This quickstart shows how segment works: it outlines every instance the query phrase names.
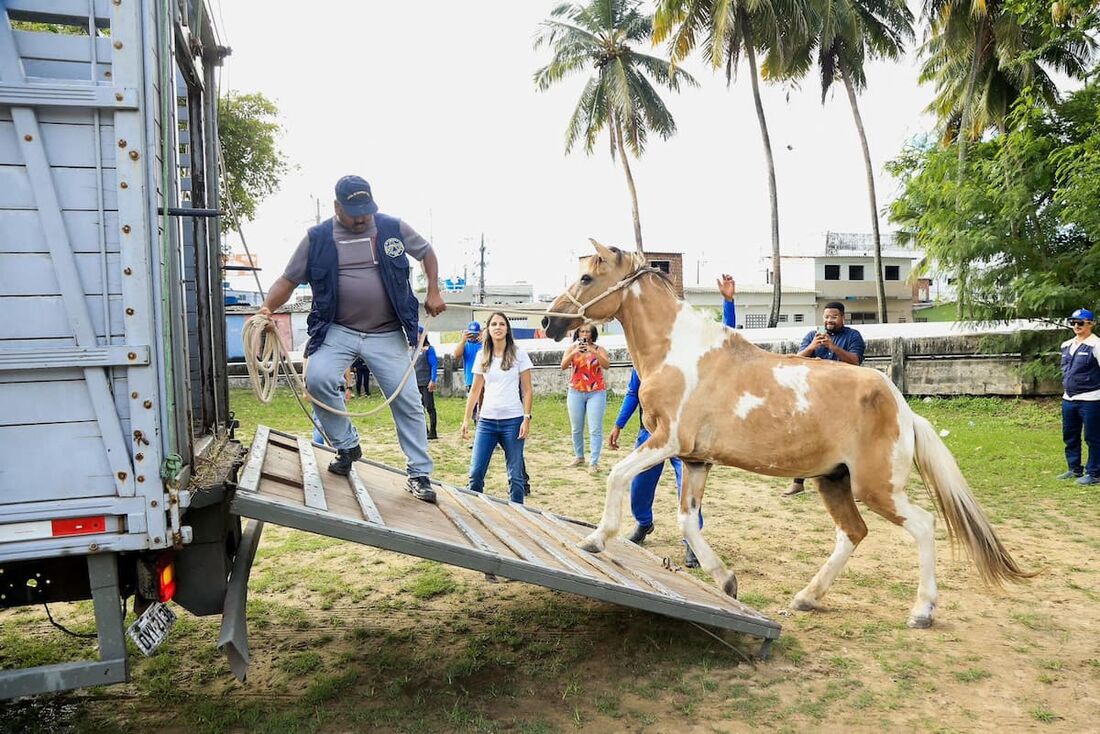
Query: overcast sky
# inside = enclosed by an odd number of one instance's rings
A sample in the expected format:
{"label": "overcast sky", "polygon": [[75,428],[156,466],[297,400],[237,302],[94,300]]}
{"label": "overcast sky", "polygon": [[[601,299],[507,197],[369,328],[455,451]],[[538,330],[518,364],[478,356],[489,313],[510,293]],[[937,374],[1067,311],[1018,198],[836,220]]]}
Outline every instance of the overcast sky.
{"label": "overcast sky", "polygon": [[[277,101],[286,131],[281,146],[297,169],[262,207],[244,233],[262,261],[264,287],[276,278],[315,215],[314,196],[321,201],[322,216],[331,215],[334,182],[348,172],[368,178],[383,212],[399,216],[434,243],[445,278],[473,263],[482,232],[488,249],[487,283],[531,282],[538,293],[556,293],[577,274],[576,257],[589,251],[588,238],[633,249],[630,202],[622,170],[603,146],[592,156],[564,153],[564,130],[588,75],[577,75],[550,92],[536,92],[531,76],[550,59],[549,50],[533,51],[533,35],[558,1],[412,2],[315,0],[292,14],[259,0],[214,0],[223,40],[234,49],[222,74],[223,90],[260,91]],[[662,93],[676,120],[679,132],[667,142],[654,137],[641,160],[632,160],[646,249],[684,252],[685,282],[693,285],[698,263],[704,284],[725,270],[745,284],[764,282],[759,256],[770,252],[770,221],[764,157],[746,69],[728,90],[722,77],[692,58],[684,67],[700,81],[700,88]],[[817,79],[810,77],[796,90],[765,86],[763,96],[777,167],[782,248],[786,254],[820,248],[825,231],[868,232],[870,224],[863,165],[849,104],[839,84],[822,107]],[[908,140],[929,130],[934,122],[923,112],[933,89],[916,85],[917,64],[911,57],[898,64],[871,66],[861,107],[877,175],[880,207],[896,194],[896,183],[881,168]]]}

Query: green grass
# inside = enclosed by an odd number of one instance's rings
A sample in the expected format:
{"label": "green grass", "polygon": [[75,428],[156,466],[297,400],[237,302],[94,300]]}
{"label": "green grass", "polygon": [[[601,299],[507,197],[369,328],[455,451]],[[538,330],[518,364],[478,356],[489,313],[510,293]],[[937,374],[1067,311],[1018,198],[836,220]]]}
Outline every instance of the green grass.
{"label": "green grass", "polygon": [[957,305],[953,302],[948,302],[944,303],[940,303],[927,309],[915,310],[913,314],[914,320],[922,320],[930,322],[952,322],[957,320]]}
{"label": "green grass", "polygon": [[[910,402],[941,431],[984,509],[1011,535],[1053,539],[1074,551],[1070,560],[1035,582],[1061,581],[1057,587],[1002,598],[991,607],[959,599],[979,583],[939,542],[942,627],[915,633],[904,626],[916,579],[916,562],[902,532],[865,512],[872,532],[826,599],[827,612],[773,617],[785,626],[768,662],[751,665],[712,638],[677,621],[523,584],[483,585],[480,574],[275,526],[266,529],[251,579],[248,617],[257,679],[241,686],[233,682],[214,647],[219,620],[181,614],[180,625],[155,657],[131,659],[133,683],[95,695],[60,696],[81,731],[134,731],[154,725],[196,732],[312,732],[316,731],[471,732],[672,731],[698,728],[719,731],[726,725],[784,730],[839,729],[856,721],[883,729],[970,730],[978,713],[930,724],[920,702],[946,686],[1016,702],[1005,718],[1024,716],[1045,724],[1084,725],[1061,691],[1100,680],[1100,660],[1077,626],[1060,620],[1050,597],[1095,603],[1100,495],[1053,481],[1063,462],[1058,401],[961,398]],[[744,601],[772,616],[816,572],[832,547],[833,526],[812,494],[789,501],[777,498],[782,482],[720,467],[712,471],[706,530],[720,555],[738,571]],[[560,468],[571,451],[564,399],[538,396],[527,454],[535,484],[532,504],[594,520],[603,502],[602,480]],[[55,633],[37,608],[0,612],[0,667],[94,657],[94,645]],[[246,444],[259,424],[306,435],[311,425],[286,390],[269,406],[259,406],[246,390],[234,390],[231,397]],[[464,484],[470,452],[456,434],[464,405],[460,398],[438,398],[441,440],[433,445],[437,479]],[[372,459],[403,465],[389,412],[355,420]],[[682,551],[675,527],[671,483],[664,479],[658,501],[664,503],[651,548],[676,559]],[[1014,666],[1047,683],[1040,706],[1033,691],[1005,693],[1015,677],[991,674]],[[1004,631],[997,660],[971,642],[972,626]],[[69,627],[90,630],[89,603],[56,608]],[[16,719],[0,706],[0,730],[26,731],[35,714]],[[623,451],[604,453],[608,467],[633,444],[636,418],[622,435]],[[730,633],[722,636],[740,652],[752,653],[758,641]],[[621,402],[615,395],[605,417],[605,436]],[[352,403],[356,411],[379,405],[376,397]],[[1029,560],[1054,552],[1033,542]],[[927,506],[923,489],[910,495]]]}

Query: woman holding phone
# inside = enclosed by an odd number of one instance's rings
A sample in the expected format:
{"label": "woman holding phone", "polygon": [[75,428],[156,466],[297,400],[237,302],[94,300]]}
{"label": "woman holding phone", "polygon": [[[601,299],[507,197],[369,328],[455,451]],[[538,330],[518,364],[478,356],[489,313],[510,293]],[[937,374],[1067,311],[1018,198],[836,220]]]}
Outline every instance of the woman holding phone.
{"label": "woman holding phone", "polygon": [[602,445],[602,429],[607,400],[604,372],[610,365],[609,355],[605,349],[597,345],[598,331],[594,325],[583,325],[574,331],[572,344],[565,352],[561,364],[561,370],[572,369],[567,399],[567,406],[571,424],[574,456],[568,466],[579,467],[585,463],[584,448],[584,427],[587,420],[590,443],[590,472],[598,471]]}

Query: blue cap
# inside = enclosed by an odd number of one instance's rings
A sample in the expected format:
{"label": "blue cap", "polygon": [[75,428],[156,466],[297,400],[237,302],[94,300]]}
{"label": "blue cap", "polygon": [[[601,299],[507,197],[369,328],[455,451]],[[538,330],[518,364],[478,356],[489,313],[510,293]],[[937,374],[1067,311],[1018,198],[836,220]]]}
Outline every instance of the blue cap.
{"label": "blue cap", "polygon": [[1094,321],[1094,316],[1092,311],[1082,308],[1078,308],[1069,317],[1069,319],[1077,319],[1090,321]]}
{"label": "blue cap", "polygon": [[348,175],[340,178],[335,187],[336,200],[340,205],[346,214],[352,217],[361,217],[374,214],[378,211],[378,207],[373,197],[369,183],[361,177],[354,175]]}
{"label": "blue cap", "polygon": [[472,321],[467,324],[466,331],[475,334],[479,334],[481,330],[480,323],[476,321]]}

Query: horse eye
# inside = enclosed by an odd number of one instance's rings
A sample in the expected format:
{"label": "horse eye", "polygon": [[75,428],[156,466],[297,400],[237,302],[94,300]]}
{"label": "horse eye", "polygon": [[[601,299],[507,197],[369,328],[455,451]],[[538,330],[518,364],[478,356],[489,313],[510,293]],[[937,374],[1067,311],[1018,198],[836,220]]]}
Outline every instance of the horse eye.
{"label": "horse eye", "polygon": [[587,285],[592,281],[592,276],[585,274],[580,277],[580,283]]}

